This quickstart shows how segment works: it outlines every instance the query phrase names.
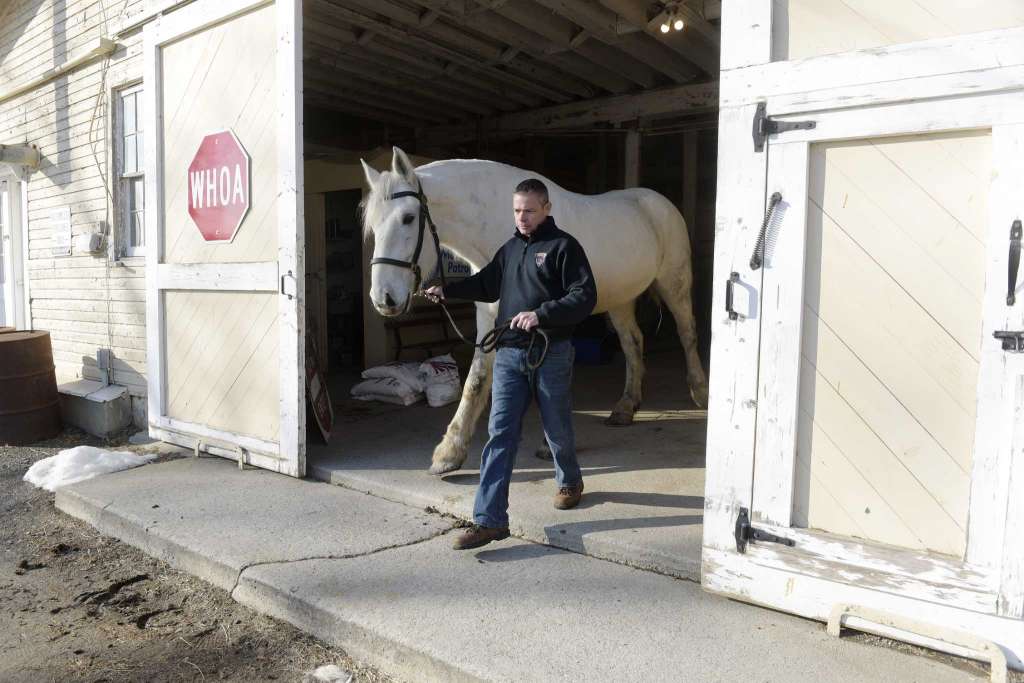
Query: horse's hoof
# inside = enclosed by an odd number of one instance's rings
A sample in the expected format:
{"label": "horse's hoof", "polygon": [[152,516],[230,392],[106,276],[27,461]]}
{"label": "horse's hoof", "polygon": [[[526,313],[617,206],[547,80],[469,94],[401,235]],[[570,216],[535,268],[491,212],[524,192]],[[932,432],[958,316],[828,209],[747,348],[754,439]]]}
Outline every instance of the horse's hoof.
{"label": "horse's hoof", "polygon": [[461,463],[443,461],[441,462],[432,463],[428,471],[431,475],[438,476],[461,469]]}
{"label": "horse's hoof", "polygon": [[605,421],[605,424],[609,426],[630,426],[633,422],[633,413],[612,412]]}
{"label": "horse's hoof", "polygon": [[695,404],[700,408],[707,408],[709,401],[709,389],[706,384],[701,386],[691,389],[691,396]]}
{"label": "horse's hoof", "polygon": [[553,454],[549,447],[545,444],[537,449],[535,452],[535,457],[541,460],[547,461],[549,462],[553,461]]}

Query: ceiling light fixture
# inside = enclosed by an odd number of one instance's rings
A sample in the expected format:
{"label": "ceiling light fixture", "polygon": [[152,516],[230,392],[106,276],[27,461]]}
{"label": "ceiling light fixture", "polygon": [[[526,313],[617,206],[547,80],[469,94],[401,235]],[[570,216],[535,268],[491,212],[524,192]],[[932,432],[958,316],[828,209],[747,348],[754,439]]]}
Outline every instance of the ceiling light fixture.
{"label": "ceiling light fixture", "polygon": [[661,33],[666,34],[671,30],[680,31],[685,28],[685,22],[678,9],[678,3],[672,3],[665,6],[663,10],[664,21],[661,23],[660,28]]}

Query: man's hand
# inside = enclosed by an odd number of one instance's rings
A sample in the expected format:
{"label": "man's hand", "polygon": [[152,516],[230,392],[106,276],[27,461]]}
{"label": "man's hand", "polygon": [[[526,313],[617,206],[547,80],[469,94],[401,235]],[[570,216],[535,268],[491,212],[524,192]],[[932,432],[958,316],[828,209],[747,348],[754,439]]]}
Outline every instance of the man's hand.
{"label": "man's hand", "polygon": [[424,290],[424,293],[429,300],[435,303],[445,299],[442,286],[436,286],[436,285]]}
{"label": "man's hand", "polygon": [[521,312],[511,319],[510,324],[510,329],[520,329],[528,331],[539,325],[539,320],[537,314],[531,310],[526,312]]}

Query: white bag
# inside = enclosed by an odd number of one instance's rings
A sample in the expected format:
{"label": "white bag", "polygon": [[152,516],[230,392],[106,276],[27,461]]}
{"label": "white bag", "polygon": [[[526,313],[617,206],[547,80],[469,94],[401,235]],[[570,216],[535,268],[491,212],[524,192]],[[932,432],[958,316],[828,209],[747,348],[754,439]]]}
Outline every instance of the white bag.
{"label": "white bag", "polygon": [[408,362],[393,361],[382,365],[369,368],[363,371],[361,376],[365,379],[378,378],[394,378],[404,383],[415,391],[422,392],[426,385],[420,371],[420,364],[414,361]]}
{"label": "white bag", "polygon": [[426,387],[426,395],[427,403],[432,407],[440,407],[459,400],[461,393],[461,388],[460,384],[457,380],[456,382],[441,382],[430,384]]}
{"label": "white bag", "polygon": [[460,381],[459,373],[457,365],[450,353],[445,355],[434,357],[423,362],[419,367],[420,372],[425,379],[425,385],[428,387],[434,384],[452,384],[459,385]]}
{"label": "white bag", "polygon": [[403,382],[392,377],[378,377],[365,380],[355,385],[351,390],[351,395],[355,398],[361,400],[377,400],[404,405],[410,405],[422,398],[422,393],[415,390]]}
{"label": "white bag", "polygon": [[371,394],[363,394],[358,396],[353,396],[354,400],[367,401],[379,401],[381,402],[407,406],[417,402],[422,398],[423,394],[418,394],[411,396],[404,396],[406,397]]}

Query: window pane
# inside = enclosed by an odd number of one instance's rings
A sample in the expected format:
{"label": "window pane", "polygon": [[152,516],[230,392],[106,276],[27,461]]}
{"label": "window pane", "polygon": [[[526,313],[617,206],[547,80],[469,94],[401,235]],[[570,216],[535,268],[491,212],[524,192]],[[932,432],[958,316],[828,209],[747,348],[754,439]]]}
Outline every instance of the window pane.
{"label": "window pane", "polygon": [[130,246],[140,246],[144,244],[144,178],[135,178],[130,181],[130,197],[129,212],[131,225],[130,234]]}
{"label": "window pane", "polygon": [[137,149],[137,137],[134,135],[125,135],[123,145],[123,174],[138,172]]}
{"label": "window pane", "polygon": [[140,211],[132,214],[132,224],[131,247],[137,247],[144,246],[145,242],[144,217],[144,213]]}
{"label": "window pane", "polygon": [[136,135],[136,167],[138,171],[143,171],[144,157],[143,155],[144,151],[143,134],[141,132]]}
{"label": "window pane", "polygon": [[135,132],[141,132],[144,128],[142,91],[137,91],[134,95],[133,99],[134,99],[136,113],[135,128]]}
{"label": "window pane", "polygon": [[136,101],[136,94],[127,94],[122,96],[123,110],[123,118],[122,120],[123,130],[126,135],[133,133],[137,130]]}

